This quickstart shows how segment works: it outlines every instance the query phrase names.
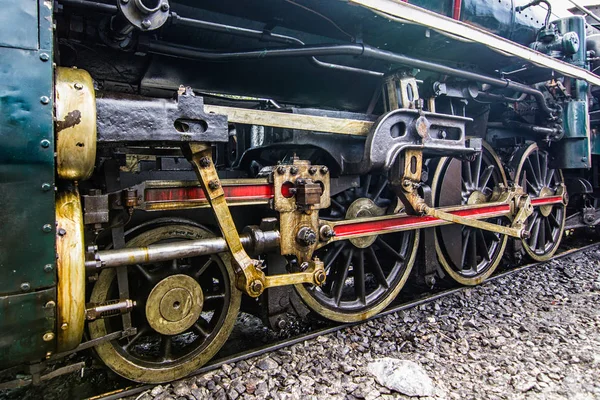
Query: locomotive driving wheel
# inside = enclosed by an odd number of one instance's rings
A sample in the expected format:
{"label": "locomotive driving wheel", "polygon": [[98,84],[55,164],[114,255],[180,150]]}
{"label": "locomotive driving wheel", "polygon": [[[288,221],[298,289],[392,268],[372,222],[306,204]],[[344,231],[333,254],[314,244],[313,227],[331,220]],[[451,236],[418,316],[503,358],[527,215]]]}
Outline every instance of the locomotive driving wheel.
{"label": "locomotive driving wheel", "polygon": [[[412,269],[417,251],[419,236],[419,231],[410,231],[381,235],[376,235],[336,242],[317,251],[315,255],[323,261],[327,275],[326,282],[322,287],[311,285],[296,285],[296,290],[309,307],[318,314],[332,320],[343,322],[351,322],[364,320],[376,314],[386,307],[397,295],[404,285]],[[350,189],[332,197],[330,209],[321,210],[320,219],[339,220],[380,216],[397,211],[399,202],[388,186],[387,177],[378,175],[361,176],[361,186]]]}
{"label": "locomotive driving wheel", "polygon": [[[564,230],[566,214],[566,204],[553,204],[534,208],[532,215],[526,220],[526,229],[529,234],[528,238],[522,240],[522,248],[528,256],[537,261],[545,261],[551,258],[558,248],[560,244]],[[548,153],[538,148],[537,144],[532,144],[522,150],[514,159],[519,162],[514,169],[515,173],[512,179],[523,187],[524,191],[533,198],[547,197],[555,195],[564,182],[561,170],[549,168]]]}
{"label": "locomotive driving wheel", "polygon": [[[173,260],[169,262],[132,266],[128,268],[130,298],[137,303],[131,313],[132,326],[137,328],[137,333],[133,336],[102,343],[96,347],[97,353],[107,366],[120,375],[134,381],[152,383],[159,383],[181,378],[198,368],[212,358],[226,341],[233,327],[240,307],[241,293],[236,289],[229,255],[223,254]],[[145,231],[127,242],[127,247],[136,247],[173,241],[202,239],[215,236],[210,232],[199,226],[179,224],[163,226]],[[101,273],[91,295],[91,301],[97,303],[120,298],[115,269],[107,269]],[[90,337],[94,339],[123,329],[123,322],[119,315],[89,323]]]}
{"label": "locomotive driving wheel", "polygon": [[[506,235],[462,225],[455,224],[435,228],[435,242],[436,252],[440,263],[446,273],[457,282],[466,285],[475,285],[480,283],[492,274],[498,265],[503,255],[508,239]],[[479,204],[490,202],[493,190],[498,184],[507,185],[506,177],[501,162],[495,153],[485,142],[482,151],[471,160],[461,160],[454,158],[442,158],[438,160],[431,186],[433,199],[435,207],[473,204]],[[493,218],[485,221],[496,224],[507,225],[508,221],[504,218]]]}

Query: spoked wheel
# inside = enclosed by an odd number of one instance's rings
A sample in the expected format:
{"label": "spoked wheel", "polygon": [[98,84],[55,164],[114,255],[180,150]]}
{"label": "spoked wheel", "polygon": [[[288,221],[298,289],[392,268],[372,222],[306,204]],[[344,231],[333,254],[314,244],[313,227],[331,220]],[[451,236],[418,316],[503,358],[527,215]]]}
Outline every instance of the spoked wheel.
{"label": "spoked wheel", "polygon": [[[439,227],[435,231],[435,245],[438,258],[445,272],[454,280],[465,285],[475,285],[480,283],[492,274],[498,265],[503,255],[507,241],[507,236],[484,230],[456,224]],[[485,142],[482,151],[471,161],[465,161],[452,158],[442,158],[438,161],[432,181],[432,195],[436,206],[452,206],[470,204],[480,204],[490,202],[494,187],[499,184],[507,184],[503,168],[498,157]],[[508,221],[504,218],[493,218],[485,221],[496,224],[506,225]]]}
{"label": "spoked wheel", "polygon": [[[412,269],[417,251],[419,235],[418,231],[405,232],[351,239],[334,243],[319,250],[315,253],[324,263],[327,276],[326,283],[321,287],[310,285],[297,285],[296,289],[302,298],[313,311],[329,319],[342,322],[350,322],[364,320],[376,314],[388,305],[397,295],[405,283]],[[386,176],[368,175],[361,177],[361,187],[350,189],[331,198],[331,208],[321,211],[320,217],[324,219],[339,220],[380,216],[397,211],[398,200],[388,187]]]}
{"label": "spoked wheel", "polygon": [[[560,244],[565,226],[566,208],[565,204],[555,204],[546,206],[536,207],[526,223],[526,228],[530,237],[522,240],[522,247],[528,256],[537,261],[545,261],[551,258],[558,248]],[[558,189],[564,182],[562,172],[557,169],[549,169],[548,153],[538,148],[537,144],[533,144],[522,150],[521,155],[514,158],[518,163],[515,170],[514,181],[523,187],[526,193],[533,198],[546,197],[556,195]]]}
{"label": "spoked wheel", "polygon": [[[183,259],[179,259],[164,263],[130,266],[128,272],[130,298],[137,303],[131,314],[132,326],[137,328],[137,335],[104,343],[96,347],[97,353],[107,366],[120,375],[134,381],[152,383],[165,382],[184,377],[211,359],[226,341],[234,325],[240,306],[241,294],[235,287],[233,273],[228,255],[214,255]],[[185,225],[168,225],[146,231],[127,242],[127,248],[181,240],[192,240],[213,237],[212,233],[202,227]],[[119,298],[119,293],[115,270],[107,269],[101,273],[91,295],[91,301],[96,303]],[[92,340],[123,329],[122,317],[115,316],[90,323],[89,328]]]}

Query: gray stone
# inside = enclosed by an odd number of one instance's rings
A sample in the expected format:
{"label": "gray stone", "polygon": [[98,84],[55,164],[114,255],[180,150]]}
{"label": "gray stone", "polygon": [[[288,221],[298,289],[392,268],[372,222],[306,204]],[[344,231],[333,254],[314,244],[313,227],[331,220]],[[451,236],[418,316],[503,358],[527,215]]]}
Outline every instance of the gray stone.
{"label": "gray stone", "polygon": [[187,383],[183,382],[179,382],[175,384],[173,388],[173,392],[178,396],[186,396],[190,394],[191,394],[191,390]]}
{"label": "gray stone", "polygon": [[395,359],[386,357],[375,361],[368,364],[367,368],[368,372],[374,375],[379,384],[397,392],[410,396],[432,396],[434,392],[433,382],[424,369],[418,364],[412,361]]}
{"label": "gray stone", "polygon": [[257,363],[257,367],[265,371],[277,368],[280,365],[270,357],[265,357],[267,358],[262,359]]}
{"label": "gray stone", "polygon": [[152,389],[150,393],[152,397],[156,397],[157,396],[163,392],[164,392],[164,387],[160,385],[158,385]]}

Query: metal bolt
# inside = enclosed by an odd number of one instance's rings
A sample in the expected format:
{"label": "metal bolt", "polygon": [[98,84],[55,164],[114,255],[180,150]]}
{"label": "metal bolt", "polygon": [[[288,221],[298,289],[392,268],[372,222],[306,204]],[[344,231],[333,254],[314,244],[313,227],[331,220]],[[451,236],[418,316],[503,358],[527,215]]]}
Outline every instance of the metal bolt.
{"label": "metal bolt", "polygon": [[50,100],[48,96],[41,96],[40,98],[40,102],[45,105],[49,104]]}
{"label": "metal bolt", "polygon": [[129,2],[129,0],[121,0],[121,4],[128,4]]}
{"label": "metal bolt", "polygon": [[208,184],[209,189],[214,190],[218,189],[220,186],[220,184],[218,180],[210,180]]}
{"label": "metal bolt", "polygon": [[321,174],[325,175],[326,174],[329,172],[328,168],[326,166],[322,166],[320,170]]}
{"label": "metal bolt", "polygon": [[301,272],[303,272],[307,270],[309,266],[309,263],[308,262],[305,262],[301,263],[301,264],[299,268]]}
{"label": "metal bolt", "polygon": [[320,232],[321,240],[324,241],[328,241],[328,240],[336,235],[334,230],[328,225],[324,225],[320,228]]}
{"label": "metal bolt", "polygon": [[276,327],[281,330],[285,328],[287,324],[286,320],[281,318],[279,319],[278,319],[276,323]]}
{"label": "metal bolt", "polygon": [[210,166],[211,165],[211,161],[209,157],[202,157],[199,161],[200,166],[204,168],[206,168]]}
{"label": "metal bolt", "polygon": [[46,264],[44,267],[44,271],[48,273],[52,272],[54,268],[52,264]]}
{"label": "metal bolt", "polygon": [[52,230],[52,226],[49,224],[44,224],[42,228],[43,232],[48,233],[50,233]]}
{"label": "metal bolt", "polygon": [[258,294],[262,292],[263,286],[261,281],[260,280],[256,280],[252,282],[250,286],[251,291]]}
{"label": "metal bolt", "polygon": [[51,341],[53,340],[55,336],[53,332],[48,332],[43,335],[43,340],[47,342]]}
{"label": "metal bolt", "polygon": [[41,147],[46,148],[48,148],[50,145],[51,144],[49,140],[45,139],[43,139],[40,143]]}
{"label": "metal bolt", "polygon": [[43,191],[47,191],[51,190],[52,186],[51,184],[47,183],[43,183],[41,187]]}
{"label": "metal bolt", "polygon": [[31,285],[27,282],[25,282],[21,284],[20,287],[22,291],[29,291],[31,289]]}
{"label": "metal bolt", "polygon": [[587,157],[582,157],[581,160],[583,162],[587,162],[588,158],[587,160]]}
{"label": "metal bolt", "polygon": [[68,233],[67,232],[65,229],[61,228],[59,228],[58,231],[58,235],[60,236],[64,236]]}
{"label": "metal bolt", "polygon": [[281,175],[285,174],[286,170],[287,169],[283,166],[278,166],[277,169],[277,173]]}
{"label": "metal bolt", "polygon": [[142,29],[144,29],[146,30],[150,28],[152,24],[152,22],[148,19],[144,19],[141,24]]}
{"label": "metal bolt", "polygon": [[169,4],[167,2],[163,2],[161,6],[161,10],[164,12],[168,11],[169,9]]}
{"label": "metal bolt", "polygon": [[84,86],[82,86],[84,85],[78,82],[77,81],[74,85],[74,88],[77,90],[82,90]]}
{"label": "metal bolt", "polygon": [[314,276],[315,283],[319,284],[317,285],[322,285],[325,281],[326,280],[326,276],[324,272],[324,271],[319,270],[321,271],[317,271]]}
{"label": "metal bolt", "polygon": [[299,229],[296,239],[301,245],[308,246],[313,245],[316,243],[317,239],[317,235],[314,230],[308,227],[303,227]]}
{"label": "metal bolt", "polygon": [[317,172],[317,168],[313,166],[314,167],[310,167],[309,170],[309,174],[313,175]]}
{"label": "metal bolt", "polygon": [[290,169],[290,173],[293,175],[297,174],[298,172],[298,168],[296,166],[292,166]]}
{"label": "metal bolt", "polygon": [[51,300],[52,301],[48,301],[45,305],[45,308],[54,308],[56,306],[55,302]]}
{"label": "metal bolt", "polygon": [[427,286],[432,287],[436,284],[436,277],[433,275],[429,275],[425,277],[425,282]]}
{"label": "metal bolt", "polygon": [[67,323],[63,323],[61,326],[61,330],[63,330],[63,331],[68,329],[68,325]]}
{"label": "metal bolt", "polygon": [[46,53],[41,53],[40,56],[39,55],[41,61],[45,62],[49,60],[50,58],[48,54]]}

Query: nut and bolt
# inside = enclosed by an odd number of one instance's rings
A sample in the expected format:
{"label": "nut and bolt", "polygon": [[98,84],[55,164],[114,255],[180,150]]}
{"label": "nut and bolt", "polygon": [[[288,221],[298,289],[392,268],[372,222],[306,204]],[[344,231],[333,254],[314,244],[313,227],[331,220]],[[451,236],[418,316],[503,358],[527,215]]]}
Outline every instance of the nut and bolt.
{"label": "nut and bolt", "polygon": [[25,282],[21,284],[20,287],[21,290],[27,292],[25,291],[29,291],[31,289],[31,285],[27,282]]}
{"label": "nut and bolt", "polygon": [[436,284],[436,277],[433,275],[429,275],[425,277],[425,283],[427,286],[432,287]]}
{"label": "nut and bolt", "polygon": [[50,273],[51,272],[55,269],[54,268],[52,264],[46,264],[44,267],[44,272]]}
{"label": "nut and bolt", "polygon": [[148,19],[144,19],[141,24],[142,29],[148,30],[146,29],[148,29],[152,26],[152,22]]}
{"label": "nut and bolt", "polygon": [[47,342],[51,341],[53,340],[55,336],[53,332],[48,332],[43,335],[43,340]]}
{"label": "nut and bolt", "polygon": [[209,180],[208,186],[210,190],[215,190],[219,188],[220,186],[220,182],[217,180],[211,180],[210,182]]}
{"label": "nut and bolt", "polygon": [[49,140],[45,139],[43,139],[40,143],[41,147],[44,148],[49,148],[51,143],[50,142]]}
{"label": "nut and bolt", "polygon": [[302,262],[300,266],[299,265],[299,270],[302,272],[306,271],[308,269],[309,265],[309,263],[307,262]]}
{"label": "nut and bolt", "polygon": [[74,88],[77,90],[82,90],[84,88],[83,84],[82,84],[78,82],[77,82],[75,83],[74,84]]}
{"label": "nut and bolt", "polygon": [[327,241],[336,235],[334,229],[332,228],[328,225],[323,225],[320,229],[320,234],[321,238],[323,241]]}
{"label": "nut and bolt", "polygon": [[61,323],[61,330],[63,330],[63,331],[68,329],[68,325],[67,323],[63,323],[62,325]]}
{"label": "nut and bolt", "polygon": [[306,246],[310,246],[315,244],[317,240],[317,236],[316,232],[312,229],[308,227],[301,227],[297,234],[297,241],[302,245]]}
{"label": "nut and bolt", "polygon": [[263,287],[263,285],[261,281],[260,280],[256,280],[251,283],[250,288],[253,293],[257,293],[258,294],[262,293]]}
{"label": "nut and bolt", "polygon": [[326,166],[322,166],[320,170],[321,174],[325,175],[326,174],[329,172],[328,168]]}
{"label": "nut and bolt", "polygon": [[66,235],[67,233],[68,232],[64,229],[63,228],[59,228],[57,232],[60,237],[61,235],[61,237]]}
{"label": "nut and bolt", "polygon": [[49,56],[47,53],[41,53],[39,57],[40,57],[40,60],[44,62],[49,61],[50,57]]}
{"label": "nut and bolt", "polygon": [[43,224],[42,231],[46,233],[50,233],[52,230],[52,226],[49,224],[45,224],[44,226]]}
{"label": "nut and bolt", "polygon": [[45,308],[53,308],[57,305],[56,304],[53,300],[49,301],[45,304]]}
{"label": "nut and bolt", "polygon": [[313,166],[309,168],[309,171],[308,169],[309,174],[313,175],[316,174],[317,170],[317,168]]}
{"label": "nut and bolt", "polygon": [[211,161],[209,157],[202,157],[201,159],[200,157],[199,163],[201,167],[206,168],[210,166],[211,165]]}
{"label": "nut and bolt", "polygon": [[40,102],[45,105],[49,104],[50,100],[48,96],[41,96],[40,98]]}
{"label": "nut and bolt", "polygon": [[297,174],[299,170],[298,171],[298,167],[294,166],[293,165],[290,169],[290,173],[293,175]]}
{"label": "nut and bolt", "polygon": [[277,167],[277,173],[281,175],[285,174],[286,170],[286,168],[285,167],[280,165],[280,166]]}
{"label": "nut and bolt", "polygon": [[43,191],[48,191],[52,189],[52,185],[48,183],[43,183],[41,187]]}
{"label": "nut and bolt", "polygon": [[287,325],[287,323],[285,319],[281,318],[279,319],[278,319],[276,323],[276,327],[281,330],[285,328]]}
{"label": "nut and bolt", "polygon": [[168,11],[169,9],[170,8],[168,3],[167,2],[163,2],[161,6],[161,10],[164,12]]}
{"label": "nut and bolt", "polygon": [[320,270],[315,273],[314,278],[316,284],[321,285],[325,282],[326,278],[324,271]]}

